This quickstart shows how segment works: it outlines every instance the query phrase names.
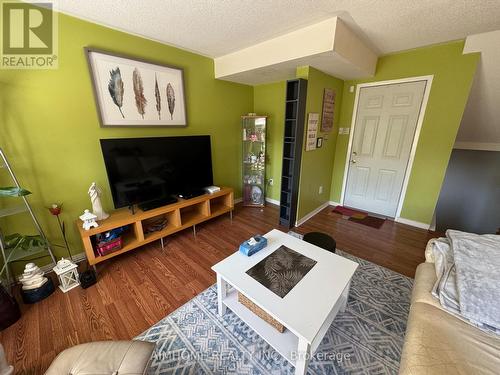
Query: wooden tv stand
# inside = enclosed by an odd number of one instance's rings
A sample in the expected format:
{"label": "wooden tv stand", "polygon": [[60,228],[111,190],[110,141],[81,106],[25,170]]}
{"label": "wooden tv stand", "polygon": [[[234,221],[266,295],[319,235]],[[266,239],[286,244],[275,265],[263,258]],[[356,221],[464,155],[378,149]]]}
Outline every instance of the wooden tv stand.
{"label": "wooden tv stand", "polygon": [[[96,264],[154,241],[161,240],[163,245],[163,238],[169,235],[192,226],[195,234],[195,225],[226,213],[230,213],[231,217],[234,206],[234,196],[232,188],[223,188],[218,192],[180,201],[175,203],[146,211],[136,209],[134,214],[127,208],[119,209],[112,212],[109,218],[99,222],[99,227],[91,229],[87,231],[82,228],[82,220],[77,220],[78,229],[82,240],[89,264],[94,266]],[[102,256],[98,254],[93,245],[91,238],[97,234],[121,227],[129,224],[131,228],[121,236],[123,243],[121,249]],[[144,234],[143,223],[161,216],[165,216],[168,222],[167,226],[160,231]]]}

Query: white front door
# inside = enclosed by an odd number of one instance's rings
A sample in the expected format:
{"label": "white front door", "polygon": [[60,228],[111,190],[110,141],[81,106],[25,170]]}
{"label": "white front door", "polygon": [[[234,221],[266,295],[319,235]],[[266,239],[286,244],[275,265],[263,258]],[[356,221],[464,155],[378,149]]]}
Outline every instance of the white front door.
{"label": "white front door", "polygon": [[427,81],[418,81],[407,83],[391,84],[361,88],[359,93],[358,104],[351,150],[345,194],[344,205],[390,217],[395,217],[400,197],[417,124],[422,104]]}

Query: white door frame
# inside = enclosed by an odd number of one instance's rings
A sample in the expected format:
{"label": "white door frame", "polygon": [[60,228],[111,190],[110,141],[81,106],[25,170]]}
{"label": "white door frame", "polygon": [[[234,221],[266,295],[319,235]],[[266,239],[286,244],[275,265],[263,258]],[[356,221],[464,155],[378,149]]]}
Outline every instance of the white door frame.
{"label": "white door frame", "polygon": [[408,83],[420,81],[425,81],[427,82],[421,106],[408,162],[405,172],[405,175],[396,213],[396,219],[400,217],[406,193],[416,151],[429,97],[434,75],[429,75],[427,76],[409,77],[407,78],[383,81],[364,83],[357,85],[352,119],[350,131],[348,147],[346,157],[340,203],[344,204],[345,195],[351,151],[357,115],[359,98],[361,88],[377,86],[388,85],[403,83]]}

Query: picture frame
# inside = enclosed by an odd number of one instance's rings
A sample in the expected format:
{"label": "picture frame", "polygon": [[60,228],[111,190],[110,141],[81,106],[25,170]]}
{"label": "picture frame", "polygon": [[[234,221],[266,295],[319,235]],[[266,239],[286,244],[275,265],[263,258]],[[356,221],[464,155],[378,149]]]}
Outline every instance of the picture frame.
{"label": "picture frame", "polygon": [[329,132],[333,129],[336,92],[334,89],[329,88],[325,88],[323,95],[322,115],[321,128],[321,132]]}
{"label": "picture frame", "polygon": [[309,113],[308,115],[306,135],[305,150],[306,151],[311,151],[315,149],[316,149],[316,142],[318,130],[319,120],[319,113]]}
{"label": "picture frame", "polygon": [[323,137],[318,137],[316,141],[316,148],[321,148],[323,144]]}
{"label": "picture frame", "polygon": [[86,56],[99,120],[101,127],[187,127],[187,119],[184,77],[184,72],[182,68],[89,47],[84,47],[84,52]]}

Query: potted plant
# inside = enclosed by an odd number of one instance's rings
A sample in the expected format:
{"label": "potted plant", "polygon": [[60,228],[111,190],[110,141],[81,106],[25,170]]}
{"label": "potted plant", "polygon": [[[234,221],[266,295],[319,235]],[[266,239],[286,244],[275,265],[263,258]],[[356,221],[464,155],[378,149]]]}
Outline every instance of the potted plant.
{"label": "potted plant", "polygon": [[18,304],[14,297],[8,292],[0,281],[0,331],[5,329],[13,324],[20,318],[21,314]]}

